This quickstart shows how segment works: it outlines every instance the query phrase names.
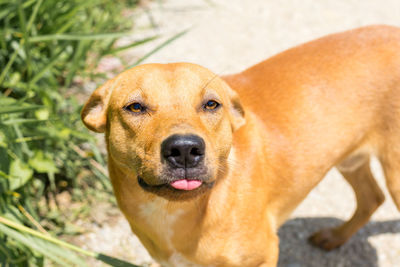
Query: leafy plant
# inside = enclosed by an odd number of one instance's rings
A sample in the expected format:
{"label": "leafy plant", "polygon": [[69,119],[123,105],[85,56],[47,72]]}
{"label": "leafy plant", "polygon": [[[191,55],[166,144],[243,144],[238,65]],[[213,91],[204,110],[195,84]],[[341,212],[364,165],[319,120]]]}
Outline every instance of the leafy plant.
{"label": "leafy plant", "polygon": [[[72,93],[70,88],[76,78],[93,77],[93,72],[87,71],[95,68],[102,56],[116,53],[153,40],[155,36],[121,47],[115,47],[116,38],[126,35],[132,26],[132,18],[120,16],[126,8],[134,8],[139,1],[73,0],[46,1],[42,0],[0,0],[0,256],[0,266],[44,266],[47,259],[61,266],[85,266],[84,260],[66,248],[72,248],[56,242],[50,236],[64,233],[68,227],[66,218],[73,213],[61,213],[56,196],[61,192],[67,192],[76,200],[87,202],[89,192],[110,192],[110,184],[103,166],[105,162],[96,144],[96,140],[84,129],[79,117],[81,106],[77,97],[83,93],[76,87]],[[90,252],[77,251],[117,266],[123,266],[117,260],[106,256]],[[24,225],[36,230],[26,231]]]}

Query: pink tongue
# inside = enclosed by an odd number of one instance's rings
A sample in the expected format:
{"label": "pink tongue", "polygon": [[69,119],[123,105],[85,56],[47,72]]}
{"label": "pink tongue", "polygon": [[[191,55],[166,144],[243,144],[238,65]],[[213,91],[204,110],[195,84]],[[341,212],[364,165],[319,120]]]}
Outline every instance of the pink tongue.
{"label": "pink tongue", "polygon": [[198,188],[200,185],[201,187],[202,182],[198,180],[192,180],[183,179],[175,181],[170,184],[173,188],[180,190],[192,190]]}

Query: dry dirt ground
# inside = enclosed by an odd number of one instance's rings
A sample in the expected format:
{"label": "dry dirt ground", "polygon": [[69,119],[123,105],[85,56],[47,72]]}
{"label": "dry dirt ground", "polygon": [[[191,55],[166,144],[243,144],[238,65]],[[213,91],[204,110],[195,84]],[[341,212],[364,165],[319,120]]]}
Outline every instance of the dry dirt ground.
{"label": "dry dirt ground", "polygon": [[[182,30],[190,28],[188,33],[167,47],[148,58],[146,62],[167,62],[184,61],[198,63],[220,74],[239,71],[272,55],[300,43],[331,33],[370,24],[388,24],[400,26],[400,0],[363,0],[323,0],[319,1],[307,0],[286,0],[282,1],[264,0],[208,0],[182,0],[152,1],[148,7],[150,12],[137,11],[136,29],[139,34],[132,37],[134,39],[159,33],[166,38]],[[350,217],[355,206],[354,196],[349,187],[336,170],[332,170],[299,207],[279,231],[281,240],[279,266],[299,267],[304,266],[378,266],[383,267],[400,266],[400,216],[387,192],[379,164],[373,160],[372,165],[379,182],[387,197],[386,201],[373,216],[370,222],[345,245],[337,250],[327,253],[308,245],[306,239],[313,232],[321,228],[337,224]],[[87,248],[125,259],[144,266],[156,266],[135,237],[131,233],[127,224],[118,211],[113,211],[109,217],[101,208],[94,216],[102,215],[97,224],[92,224],[90,232],[77,238],[77,242]],[[133,63],[138,55],[143,55],[155,47],[155,42],[125,55]],[[156,28],[150,29],[143,28],[149,23],[153,23]],[[100,265],[93,262],[93,266]]]}

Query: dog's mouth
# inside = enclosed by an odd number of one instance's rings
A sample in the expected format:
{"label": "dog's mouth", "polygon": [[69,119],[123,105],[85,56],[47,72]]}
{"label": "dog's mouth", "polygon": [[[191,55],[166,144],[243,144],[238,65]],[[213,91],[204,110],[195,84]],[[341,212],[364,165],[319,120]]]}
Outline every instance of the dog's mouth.
{"label": "dog's mouth", "polygon": [[138,176],[138,183],[145,191],[153,193],[162,197],[164,197],[170,200],[179,200],[192,198],[204,193],[214,186],[214,182],[208,182],[198,179],[177,179],[160,184],[154,185],[147,184],[144,179]]}

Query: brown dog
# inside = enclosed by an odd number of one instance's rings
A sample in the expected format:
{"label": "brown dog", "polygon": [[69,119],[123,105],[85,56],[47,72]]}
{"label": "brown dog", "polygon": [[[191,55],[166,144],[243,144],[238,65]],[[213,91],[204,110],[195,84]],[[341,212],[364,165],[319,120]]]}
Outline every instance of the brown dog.
{"label": "brown dog", "polygon": [[369,155],[376,155],[382,163],[389,189],[396,205],[400,209],[400,29],[386,26],[372,26],[328,36],[279,54],[238,74],[220,78],[205,68],[187,63],[142,65],[122,73],[95,91],[82,111],[82,119],[88,128],[97,132],[105,132],[107,142],[109,171],[118,202],[132,229],[153,257],[164,266],[275,266],[278,258],[278,244],[277,229],[290,213],[307,195],[332,167],[336,166],[354,189],[357,200],[357,209],[351,219],[338,227],[317,232],[311,238],[312,243],[327,250],[340,246],[365,224],[384,199],[369,169]]}

